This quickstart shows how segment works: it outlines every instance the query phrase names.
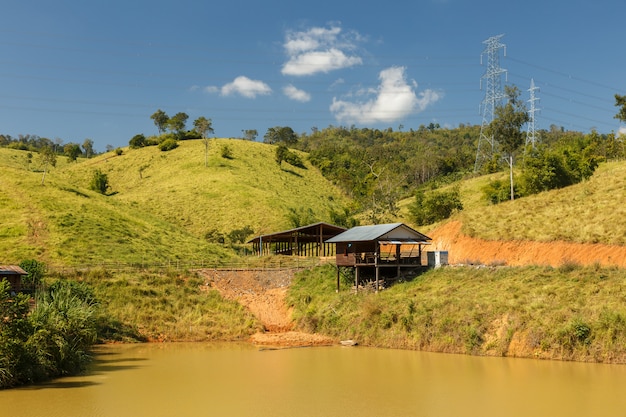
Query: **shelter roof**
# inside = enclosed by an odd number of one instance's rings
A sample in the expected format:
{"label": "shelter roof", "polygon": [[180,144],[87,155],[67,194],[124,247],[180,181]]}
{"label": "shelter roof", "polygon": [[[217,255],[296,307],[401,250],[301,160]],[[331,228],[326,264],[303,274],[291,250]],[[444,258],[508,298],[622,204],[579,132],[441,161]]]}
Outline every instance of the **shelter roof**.
{"label": "shelter roof", "polygon": [[258,236],[247,242],[250,243],[258,243],[261,241],[270,241],[274,242],[279,241],[288,241],[295,236],[319,236],[319,231],[321,230],[323,239],[334,236],[347,230],[345,227],[338,226],[323,222],[316,223],[275,233]]}
{"label": "shelter roof", "polygon": [[350,229],[327,240],[326,243],[353,242],[357,242],[372,241],[384,239],[388,241],[404,241],[408,243],[426,243],[432,239],[402,223],[392,223],[386,224],[362,226],[358,226]]}
{"label": "shelter roof", "polygon": [[7,275],[28,275],[28,273],[20,267],[15,265],[0,265],[0,275],[6,276]]}

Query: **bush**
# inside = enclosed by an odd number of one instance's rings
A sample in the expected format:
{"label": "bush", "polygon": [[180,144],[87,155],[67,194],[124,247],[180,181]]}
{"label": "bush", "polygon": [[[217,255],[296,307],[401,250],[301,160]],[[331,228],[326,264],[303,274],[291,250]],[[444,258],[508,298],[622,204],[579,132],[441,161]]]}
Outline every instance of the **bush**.
{"label": "bush", "polygon": [[169,151],[174,149],[178,147],[178,143],[176,140],[172,139],[166,139],[165,141],[161,142],[158,146],[161,151]]}
{"label": "bush", "polygon": [[26,287],[34,289],[40,286],[46,271],[46,265],[33,259],[23,261],[18,265],[29,274],[27,276],[22,278],[22,284]]}
{"label": "bush", "polygon": [[[508,181],[494,180],[488,183],[482,190],[484,198],[493,204],[498,204],[502,202],[507,201],[511,199],[510,192],[510,184]],[[517,193],[514,185],[514,194],[517,195]]]}
{"label": "bush", "polygon": [[104,174],[100,169],[96,169],[93,174],[90,185],[90,189],[91,189],[102,194],[106,194],[106,193],[110,187],[108,180],[108,176],[105,172]]}
{"label": "bush", "polygon": [[221,156],[226,159],[233,159],[233,152],[231,147],[227,145],[223,145],[221,148]]}
{"label": "bush", "polygon": [[147,141],[145,136],[142,134],[138,134],[132,137],[129,143],[130,148],[134,149],[144,147],[147,145]]}
{"label": "bush", "polygon": [[105,195],[110,187],[107,174],[102,172],[100,169],[94,171],[90,184],[90,189],[102,194]]}
{"label": "bush", "polygon": [[246,239],[255,231],[248,225],[247,225],[240,229],[235,229],[231,231],[228,235],[229,240],[233,243],[241,243],[239,244],[245,243]]}
{"label": "bush", "polygon": [[448,218],[456,211],[462,210],[463,206],[461,202],[459,189],[456,188],[450,191],[432,191],[426,195],[423,191],[417,191],[413,204],[409,208],[414,221],[419,225],[425,225],[434,223]]}

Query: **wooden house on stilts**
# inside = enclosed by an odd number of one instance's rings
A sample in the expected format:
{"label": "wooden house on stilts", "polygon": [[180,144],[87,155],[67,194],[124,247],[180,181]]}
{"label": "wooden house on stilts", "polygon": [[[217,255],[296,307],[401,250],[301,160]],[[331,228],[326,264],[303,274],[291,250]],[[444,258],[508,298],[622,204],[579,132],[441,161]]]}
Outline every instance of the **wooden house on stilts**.
{"label": "wooden house on stilts", "polygon": [[432,239],[402,223],[386,224],[354,227],[327,240],[326,243],[336,244],[337,290],[339,292],[340,268],[347,267],[354,269],[355,285],[357,291],[361,281],[367,278],[374,280],[376,292],[380,289],[384,279],[399,279],[406,270],[421,268],[423,264],[422,260],[423,246],[428,245]]}

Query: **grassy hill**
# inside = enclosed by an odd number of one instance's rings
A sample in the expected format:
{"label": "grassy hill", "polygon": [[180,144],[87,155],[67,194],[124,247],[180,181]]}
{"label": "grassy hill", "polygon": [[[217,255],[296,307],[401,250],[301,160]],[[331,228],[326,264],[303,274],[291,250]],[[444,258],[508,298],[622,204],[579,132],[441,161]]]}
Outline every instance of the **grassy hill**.
{"label": "grassy hill", "polygon": [[[276,164],[274,157],[275,147],[259,143],[222,139],[211,140],[207,167],[205,161],[204,143],[200,140],[181,142],[179,148],[164,153],[155,147],[125,150],[123,154],[107,153],[91,159],[70,163],[60,156],[41,186],[42,173],[35,153],[31,165],[27,163],[27,152],[0,148],[0,251],[3,263],[13,263],[30,257],[58,265],[80,265],[104,262],[159,262],[171,260],[227,260],[235,256],[233,251],[205,239],[206,234],[213,230],[226,234],[249,225],[256,235],[290,228],[289,215],[306,213],[318,220],[328,220],[330,209],[339,210],[346,202],[340,192],[321,176],[319,172],[307,163],[305,169]],[[106,173],[112,188],[106,197],[89,189],[89,183],[96,168]],[[221,157],[221,149],[228,145],[232,158]]]}
{"label": "grassy hill", "polygon": [[[448,187],[458,186],[464,208],[461,212],[454,215],[452,219],[462,222],[464,234],[472,237],[489,240],[524,240],[546,242],[561,241],[583,243],[600,243],[626,246],[626,161],[602,163],[590,179],[575,185],[494,205],[485,200],[482,189],[492,180],[508,181],[508,177],[504,172],[463,180]],[[401,202],[401,218],[410,219],[408,206],[414,201],[410,198]],[[427,234],[448,221],[418,228]]]}

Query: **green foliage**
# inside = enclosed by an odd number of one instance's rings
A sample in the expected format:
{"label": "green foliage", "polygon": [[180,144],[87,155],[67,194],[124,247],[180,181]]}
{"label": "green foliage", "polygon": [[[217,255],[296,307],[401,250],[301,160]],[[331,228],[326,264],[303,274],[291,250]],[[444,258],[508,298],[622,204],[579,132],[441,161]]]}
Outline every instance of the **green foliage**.
{"label": "green foliage", "polygon": [[[8,285],[7,281],[0,283],[0,317],[4,318],[0,331],[0,388],[35,382],[64,375],[74,374],[82,370],[89,359],[89,349],[96,340],[97,334],[96,318],[97,310],[97,303],[88,289],[82,284],[62,282],[39,294],[35,309],[29,314],[29,298],[21,293],[9,299],[8,292]],[[88,302],[85,294],[91,294]]]}
{"label": "green foliage", "polygon": [[228,145],[223,145],[221,148],[221,157],[227,159],[233,159],[233,153],[232,148]]}
{"label": "green foliage", "polygon": [[615,94],[615,106],[618,107],[618,112],[614,117],[619,120],[623,122],[626,122],[626,95],[621,95]]}
{"label": "green foliage", "polygon": [[121,156],[123,153],[123,149],[119,147],[117,149],[116,147],[114,151],[117,156]]}
{"label": "green foliage", "polygon": [[27,276],[22,278],[22,283],[25,287],[34,289],[39,287],[43,281],[46,271],[46,267],[45,263],[33,259],[24,260],[18,265],[29,274]]}
{"label": "green foliage", "polygon": [[590,177],[598,166],[600,158],[594,152],[595,145],[591,143],[581,143],[577,145],[568,144],[561,147],[541,147],[534,150],[526,157],[524,170],[520,178],[521,195],[529,195],[549,190],[561,188],[575,184]]}
{"label": "green foliage", "polygon": [[213,243],[224,244],[225,242],[226,237],[225,237],[224,233],[223,233],[217,229],[211,229],[205,233],[204,238],[209,242]]}
{"label": "green foliage", "polygon": [[159,134],[163,133],[167,127],[169,117],[165,112],[160,109],[158,109],[155,113],[150,116],[158,130]]}
{"label": "green foliage", "polygon": [[100,170],[101,169],[97,169],[93,172],[90,184],[90,189],[91,189],[101,194],[106,195],[110,187],[109,181],[108,179],[108,175]]}
{"label": "green foliage", "polygon": [[141,134],[136,134],[138,135],[133,136],[129,142],[129,146],[131,149],[135,149],[147,146],[147,141],[145,135]]}
{"label": "green foliage", "polygon": [[82,153],[81,149],[79,144],[73,143],[68,143],[63,146],[64,151],[64,154],[68,157],[68,161],[72,161],[70,162],[76,161],[77,157],[81,155]]}
{"label": "green foliage", "polygon": [[186,127],[186,122],[189,116],[183,112],[179,112],[173,116],[168,119],[167,125],[171,131],[176,132],[179,138],[183,138]]}
{"label": "green foliage", "polygon": [[350,214],[350,208],[345,207],[341,210],[330,210],[330,223],[337,226],[341,226],[347,228],[351,228],[359,225],[359,221],[354,217]]}
{"label": "green foliage", "polygon": [[289,208],[288,211],[287,217],[292,228],[296,228],[304,226],[310,224],[316,223],[318,220],[315,215],[315,214],[311,208],[300,207],[298,208]]}
{"label": "green foliage", "polygon": [[174,139],[166,139],[158,145],[158,148],[162,151],[169,151],[177,148],[178,146],[178,142]]}
{"label": "green foliage", "polygon": [[286,145],[282,144],[279,144],[276,150],[275,160],[279,166],[283,160],[293,166],[300,168],[306,168],[302,160],[299,155],[292,151],[288,149]]}
{"label": "green foliage", "polygon": [[[488,184],[484,186],[482,190],[484,198],[492,204],[498,204],[505,201],[509,201],[511,199],[510,192],[510,183],[500,180],[491,180]],[[517,193],[514,189],[514,191],[517,196]]]}
{"label": "green foliage", "polygon": [[248,237],[254,233],[254,231],[251,226],[247,225],[242,228],[232,230],[228,235],[228,239],[233,243],[237,244],[241,244],[245,243]]}
{"label": "green foliage", "polygon": [[448,218],[456,211],[462,210],[463,206],[460,197],[460,192],[458,187],[448,191],[433,191],[426,194],[422,191],[416,192],[415,199],[409,209],[415,223],[419,225],[428,225]]}
{"label": "green foliage", "polygon": [[282,144],[286,146],[291,146],[297,143],[298,137],[291,127],[282,127],[278,126],[269,128],[264,136],[264,143],[271,144]]}
{"label": "green foliage", "polygon": [[212,124],[212,120],[202,116],[198,118],[193,122],[195,131],[202,137],[200,138],[205,138],[208,133],[213,133],[214,131]]}

